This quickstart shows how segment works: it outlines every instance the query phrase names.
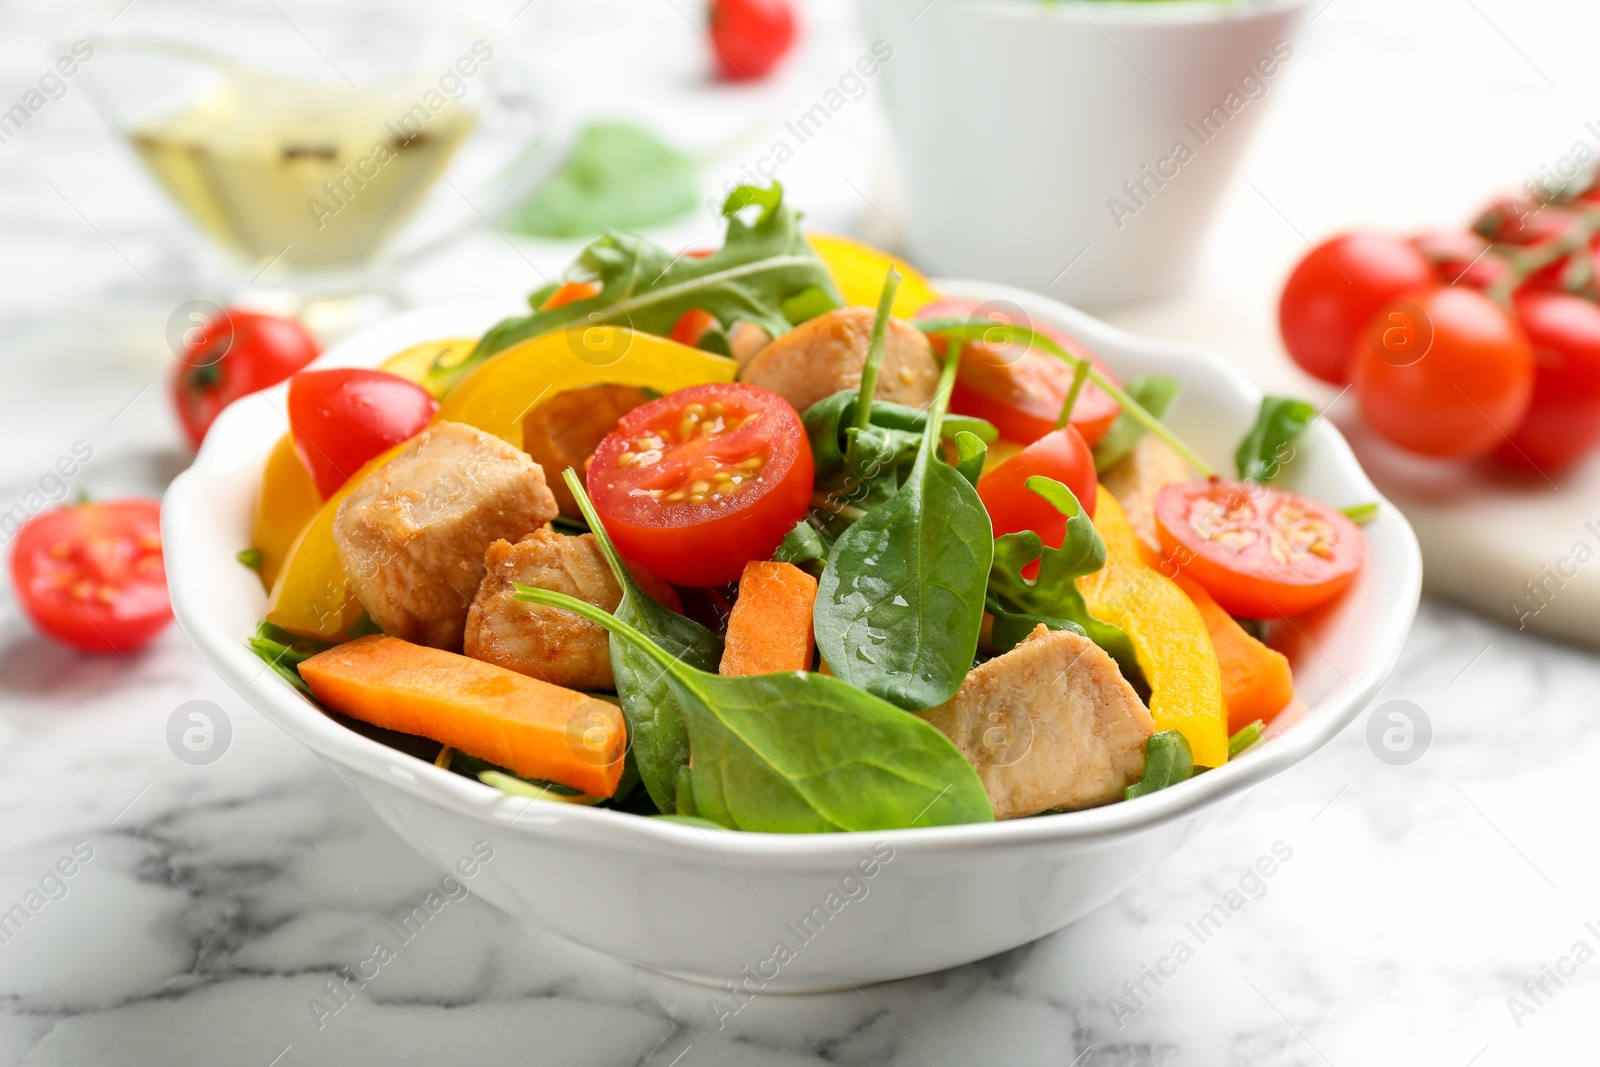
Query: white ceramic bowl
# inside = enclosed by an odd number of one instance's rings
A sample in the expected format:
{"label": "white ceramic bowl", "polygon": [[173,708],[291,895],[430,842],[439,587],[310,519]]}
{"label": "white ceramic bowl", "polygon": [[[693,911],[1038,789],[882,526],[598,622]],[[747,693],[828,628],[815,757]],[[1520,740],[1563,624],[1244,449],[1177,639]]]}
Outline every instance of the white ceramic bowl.
{"label": "white ceramic bowl", "polygon": [[[260,712],[316,752],[405,839],[447,871],[484,839],[495,855],[469,883],[471,891],[526,922],[608,954],[720,986],[733,981],[756,991],[821,989],[915,975],[987,957],[1057,930],[1100,906],[1180,845],[1229,800],[1305,758],[1351,721],[1373,696],[1395,665],[1418,602],[1421,568],[1415,537],[1402,516],[1386,503],[1366,530],[1371,555],[1353,588],[1336,606],[1301,624],[1309,646],[1293,657],[1298,691],[1310,711],[1238,760],[1147,798],[1088,811],[1005,822],[888,832],[793,836],[710,831],[609,811],[513,798],[368,739],[325,715],[256,659],[245,645],[266,605],[258,580],[233,557],[248,544],[253,502],[266,452],[285,428],[282,386],[232,405],[215,424],[193,466],[173,483],[163,505],[163,532],[173,604],[182,630],[218,674]],[[994,285],[947,281],[939,287],[951,295],[1008,300],[1088,344],[1121,376],[1160,372],[1181,378],[1185,389],[1170,423],[1219,469],[1229,469],[1235,443],[1252,421],[1261,395],[1241,373],[1214,355],[1132,337],[1049,299]],[[413,342],[478,332],[517,307],[472,305],[409,312],[352,337],[325,355],[319,365],[372,365]],[[1339,507],[1380,499],[1335,428],[1318,420],[1286,475],[1288,483]]]}
{"label": "white ceramic bowl", "polygon": [[1085,307],[1152,296],[1183,285],[1216,208],[1278,86],[1296,65],[1291,38],[1309,0],[1185,0],[1174,2],[1003,0],[858,0],[868,40],[893,50],[878,76],[901,164],[911,250],[931,270],[1016,284]]}

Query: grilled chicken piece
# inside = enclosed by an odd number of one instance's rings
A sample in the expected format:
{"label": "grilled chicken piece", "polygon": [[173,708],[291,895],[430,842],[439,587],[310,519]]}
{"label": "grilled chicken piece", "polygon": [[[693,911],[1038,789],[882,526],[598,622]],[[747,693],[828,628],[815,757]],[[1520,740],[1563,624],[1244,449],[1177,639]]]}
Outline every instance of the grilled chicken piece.
{"label": "grilled chicken piece", "polygon": [[[839,308],[812,319],[767,344],[746,366],[739,380],[777,392],[803,413],[809,406],[841,389],[858,389],[870,342],[876,309],[866,307]],[[921,408],[935,397],[941,368],[927,337],[902,320],[890,318],[885,351],[873,397]]]}
{"label": "grilled chicken piece", "polygon": [[1153,718],[1111,658],[1090,640],[1069,631],[1051,631],[1041,625],[1018,646],[972,670],[953,699],[921,715],[952,740],[979,772],[998,819],[1022,817],[1050,810],[1086,808],[1120,799],[1126,787],[1143,777],[1145,741],[1154,730]]}
{"label": "grilled chicken piece", "polygon": [[363,480],[339,507],[332,531],[341,562],[361,604],[384,634],[441,649],[460,650],[467,611],[484,573],[484,555],[489,545],[502,538],[518,539],[553,519],[558,511],[540,467],[522,452],[494,436],[462,423],[440,422],[421,433],[390,462]]}
{"label": "grilled chicken piece", "polygon": [[[609,611],[617,610],[622,593],[593,534],[573,536],[539,529],[513,545],[501,539],[490,546],[485,557],[486,573],[467,616],[464,654],[557,685],[580,690],[614,689],[607,631],[566,610],[515,600],[515,583],[565,593]],[[671,587],[637,565],[629,565],[630,573],[652,599],[677,612],[680,602]]]}
{"label": "grilled chicken piece", "polygon": [[1194,474],[1182,456],[1162,439],[1147,433],[1137,441],[1131,453],[1101,475],[1100,482],[1121,505],[1137,538],[1158,559],[1161,549],[1154,511],[1154,500],[1159,491],[1168,485],[1194,480]]}
{"label": "grilled chicken piece", "polygon": [[599,384],[563,391],[529,410],[522,418],[523,447],[546,474],[547,483],[563,515],[578,518],[581,514],[562,476],[567,467],[575,468],[581,476],[598,443],[614,429],[622,416],[650,398],[643,390],[625,385]]}
{"label": "grilled chicken piece", "polygon": [[730,353],[742,370],[773,340],[765,329],[752,323],[739,321],[728,332]]}

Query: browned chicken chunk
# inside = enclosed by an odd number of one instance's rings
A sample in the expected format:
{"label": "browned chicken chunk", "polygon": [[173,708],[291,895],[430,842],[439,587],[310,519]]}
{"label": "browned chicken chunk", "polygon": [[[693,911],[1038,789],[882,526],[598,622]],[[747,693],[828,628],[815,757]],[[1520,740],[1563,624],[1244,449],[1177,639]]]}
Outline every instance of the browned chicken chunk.
{"label": "browned chicken chunk", "polygon": [[1131,453],[1101,475],[1100,482],[1122,507],[1136,536],[1152,552],[1159,555],[1161,550],[1154,512],[1154,500],[1159,491],[1168,485],[1192,480],[1194,475],[1188,464],[1178,452],[1160,438],[1147,434],[1137,441]]}
{"label": "browned chicken chunk", "polygon": [[[515,600],[515,583],[565,593],[609,611],[616,611],[622,592],[592,534],[573,536],[540,529],[513,545],[501,539],[490,546],[485,558],[486,572],[467,617],[464,646],[466,655],[558,685],[580,690],[614,689],[607,631],[569,611]],[[681,606],[673,589],[639,566],[630,565],[630,572],[652,598],[675,611]]]}
{"label": "browned chicken chunk", "polygon": [[563,478],[563,472],[570,467],[583,474],[588,460],[601,440],[614,429],[621,416],[650,399],[643,390],[625,385],[599,384],[563,391],[530,409],[522,418],[523,447],[541,467],[562,514],[577,518],[581,514]]}
{"label": "browned chicken chunk", "polygon": [[503,538],[518,539],[555,518],[558,510],[540,469],[527,455],[498,438],[463,423],[441,422],[422,432],[392,460],[360,483],[340,506],[332,529],[340,560],[363,607],[385,634],[445,650],[459,650],[468,609],[484,573],[484,555],[490,543]]}
{"label": "browned chicken chunk", "polygon": [[[767,344],[743,369],[741,381],[777,392],[801,412],[838,390],[859,388],[876,311],[867,307],[848,307],[830,311],[807,322]],[[917,407],[925,406],[935,397],[941,369],[926,335],[902,320],[890,318],[886,346],[873,397]]]}
{"label": "browned chicken chunk", "polygon": [[950,738],[977,770],[999,819],[1022,817],[1050,810],[1086,808],[1120,799],[1126,787],[1142,778],[1145,741],[1155,729],[1151,715],[1110,657],[1091,641],[1070,631],[1048,631],[1042,624],[1018,646],[972,670],[953,699],[921,715]]}

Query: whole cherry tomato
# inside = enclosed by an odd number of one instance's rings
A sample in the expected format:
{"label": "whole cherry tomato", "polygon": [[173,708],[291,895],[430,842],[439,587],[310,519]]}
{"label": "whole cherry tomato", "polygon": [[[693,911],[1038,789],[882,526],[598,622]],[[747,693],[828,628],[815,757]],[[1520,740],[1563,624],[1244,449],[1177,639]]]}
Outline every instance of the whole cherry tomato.
{"label": "whole cherry tomato", "polygon": [[21,606],[37,628],[51,638],[85,652],[106,654],[131,652],[152,640],[172,619],[165,577],[159,527],[159,506],[155,501],[133,499],[65,507],[42,513],[25,524],[15,538],[11,566],[15,591]]}
{"label": "whole cherry tomato", "polygon": [[1567,209],[1522,197],[1505,197],[1490,205],[1474,223],[1472,230],[1492,242],[1520,245],[1528,245],[1564,234],[1575,224],[1576,216]]}
{"label": "whole cherry tomato", "polygon": [[1349,381],[1352,348],[1366,323],[1382,305],[1408,291],[1434,282],[1435,274],[1427,259],[1405,239],[1381,234],[1357,233],[1336,237],[1321,244],[1299,262],[1286,283],[1279,305],[1280,332],[1289,354],[1302,369],[1325,382],[1342,385]]}
{"label": "whole cherry tomato", "polygon": [[790,49],[796,36],[796,21],[788,0],[712,0],[709,17],[711,38],[719,77],[729,81],[753,81],[764,77]]}
{"label": "whole cherry tomato", "polygon": [[1600,444],[1600,307],[1586,299],[1564,294],[1524,291],[1514,300],[1518,318],[1531,343],[1535,368],[1533,396],[1526,416],[1497,454],[1508,463],[1550,472],[1565,467]]}
{"label": "whole cherry tomato", "polygon": [[748,559],[767,559],[810,506],[814,477],[813,457],[799,413],[779,395],[748,384],[714,383],[688,387],[633,408],[598,445],[587,468],[586,486],[604,526],[623,555],[635,560],[669,583],[697,587],[717,586],[738,579]]}
{"label": "whole cherry tomato", "polygon": [[1073,427],[1068,427],[1048,433],[979,478],[977,491],[990,517],[995,537],[1024,530],[1036,532],[1047,547],[1060,547],[1064,540],[1068,519],[1051,504],[1026,486],[1027,479],[1037,475],[1057,480],[1071,490],[1088,517],[1093,518],[1098,483],[1092,453],[1082,437]]}
{"label": "whole cherry tomato", "polygon": [[1154,509],[1163,553],[1179,570],[1200,584],[1231,615],[1255,619],[1300,615],[1332,599],[1350,584],[1362,564],[1366,545],[1360,529],[1342,513],[1317,501],[1257,483],[1229,482],[1190,482],[1167,486],[1158,493]]}
{"label": "whole cherry tomato", "polygon": [[[1074,368],[1050,352],[1017,344],[966,342],[950,404],[951,412],[982,418],[994,425],[1002,437],[1021,443],[1033,442],[1053,431],[1074,376]],[[998,316],[997,321],[1029,326],[1071,354],[1088,357],[1093,367],[1111,381],[1117,380],[1092,352],[1047,324],[1026,321],[1019,309],[1009,311],[994,304],[966,299],[941,299],[919,310],[916,317],[925,319]],[[1091,381],[1086,381],[1074,404],[1070,423],[1091,447],[1108,431],[1120,412],[1119,404]],[[936,348],[945,342],[935,339]]]}
{"label": "whole cherry tomato", "polygon": [[183,427],[193,447],[198,448],[215,417],[234,400],[280,383],[316,358],[321,350],[312,335],[297,321],[230,308],[185,336],[184,352],[172,378],[172,398]]}
{"label": "whole cherry tomato", "polygon": [[1501,446],[1527,413],[1534,386],[1534,361],[1528,339],[1513,319],[1482,293],[1461,287],[1434,287],[1416,291],[1379,309],[1354,345],[1354,387],[1365,421],[1386,440],[1411,451],[1441,458],[1469,459],[1485,456]]}
{"label": "whole cherry tomato", "polygon": [[328,499],[368,461],[420,432],[438,410],[440,403],[415,383],[386,372],[352,367],[302,372],[291,377],[288,392],[288,411],[294,448],[314,480],[322,497]]}

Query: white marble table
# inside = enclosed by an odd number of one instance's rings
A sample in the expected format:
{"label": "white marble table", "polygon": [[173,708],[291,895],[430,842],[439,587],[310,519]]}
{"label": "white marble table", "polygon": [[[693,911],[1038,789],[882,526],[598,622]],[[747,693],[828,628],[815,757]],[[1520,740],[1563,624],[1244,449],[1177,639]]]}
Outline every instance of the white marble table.
{"label": "white marble table", "polygon": [[[1426,604],[1386,698],[1414,700],[1432,720],[1432,745],[1408,767],[1382,763],[1366,743],[1365,718],[1307,764],[1247,796],[1103,911],[1037,944],[952,972],[846,994],[761,998],[719,1031],[705,990],[634,969],[514,925],[473,898],[451,906],[320,1028],[313,1007],[337,967],[365,956],[392,916],[439,878],[320,764],[225,691],[173,630],[131,660],[79,658],[32,635],[0,585],[0,916],[15,903],[40,903],[19,931],[0,927],[0,1063],[37,1065],[510,1064],[568,1065],[1033,1064],[1504,1065],[1591,1060],[1600,995],[1600,858],[1591,846],[1600,750],[1600,660],[1516,634],[1436,604]],[[1247,174],[1295,221],[1272,237],[1255,192],[1240,185],[1207,252],[1207,279],[1183,297],[1115,316],[1151,331],[1204,343],[1236,329],[1217,309],[1240,308],[1269,353],[1271,287],[1225,297],[1227,270],[1267,277],[1297,255],[1298,237],[1362,218],[1384,196],[1390,223],[1461,215],[1472,198],[1444,203],[1419,186],[1431,168],[1470,169],[1484,189],[1562,146],[1594,75],[1577,61],[1595,35],[1555,30],[1556,6],[1441,0],[1396,13],[1380,0],[1334,0],[1312,27]],[[74,88],[0,149],[0,504],[9,507],[77,440],[95,452],[73,485],[97,496],[157,492],[185,461],[163,397],[165,316],[206,286],[207,263]],[[824,227],[870,230],[879,184],[878,115],[866,102],[783,176]],[[508,244],[486,232],[406,276],[417,300],[524,291],[566,251]],[[768,97],[733,101],[757,114],[812,95],[855,50],[847,10],[816,3],[813,49]],[[62,13],[9,9],[0,40],[0,102],[15,98],[47,60]],[[196,768],[175,759],[164,734],[174,708],[191,699],[214,700],[229,715],[234,737],[220,762]],[[1272,851],[1291,855],[1266,882],[1243,881],[1248,902],[1204,943],[1188,928]],[[582,20],[536,2],[520,32],[534,55],[551,55]],[[689,55],[691,30],[657,0],[632,0],[646,35]],[[1194,953],[1159,985],[1146,975],[1182,940]],[[1275,384],[1295,384],[1288,369],[1261,356],[1252,369]],[[1410,134],[1387,154],[1360,133]],[[613,88],[594,107],[628,105]],[[634,109],[671,112],[670,97]],[[1538,67],[1566,90],[1553,96]]]}

